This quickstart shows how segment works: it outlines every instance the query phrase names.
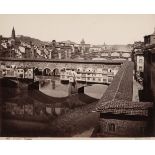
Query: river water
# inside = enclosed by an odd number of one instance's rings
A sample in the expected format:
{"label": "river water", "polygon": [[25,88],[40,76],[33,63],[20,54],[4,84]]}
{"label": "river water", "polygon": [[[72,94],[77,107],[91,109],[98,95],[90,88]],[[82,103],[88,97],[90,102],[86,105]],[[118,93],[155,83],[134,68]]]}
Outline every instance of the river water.
{"label": "river water", "polygon": [[[51,80],[46,80],[46,82],[42,88],[40,85],[40,91],[49,96],[54,97],[59,97],[57,98],[65,97],[69,96],[69,84],[62,84],[59,79],[60,78],[56,78]],[[100,99],[103,95],[107,87],[106,85],[100,84],[85,84],[77,83],[78,84],[76,85],[85,86],[84,89],[84,94],[85,94],[91,97],[98,99]]]}
{"label": "river water", "polygon": [[47,136],[46,130],[47,128],[47,124],[57,119],[62,116],[69,115],[70,111],[73,114],[76,109],[84,106],[91,105],[91,103],[97,102],[102,96],[106,90],[108,86],[100,84],[88,84],[90,85],[83,84],[79,84],[80,86],[84,86],[84,94],[78,94],[70,95],[69,90],[69,84],[62,84],[57,76],[56,78],[48,79],[40,82],[39,90],[31,91],[26,90],[22,90],[22,91],[17,88],[3,88],[3,99],[2,114],[3,112],[2,119],[2,136]]}

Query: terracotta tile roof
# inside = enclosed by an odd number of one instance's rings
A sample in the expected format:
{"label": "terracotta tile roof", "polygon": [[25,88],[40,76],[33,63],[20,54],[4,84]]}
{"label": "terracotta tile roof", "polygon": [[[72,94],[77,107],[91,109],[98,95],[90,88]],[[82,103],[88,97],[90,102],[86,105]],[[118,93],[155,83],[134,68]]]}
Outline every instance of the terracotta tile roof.
{"label": "terracotta tile roof", "polygon": [[[132,99],[132,81],[133,75],[132,77],[133,64],[130,62],[124,62],[121,67],[120,69],[114,78],[111,84],[107,89],[103,96],[99,102],[99,105],[101,105],[105,103],[106,102],[107,102],[117,99],[117,100],[121,99],[131,101]],[[127,92],[129,93],[126,93]]]}
{"label": "terracotta tile roof", "polygon": [[135,115],[148,116],[148,112],[149,108],[152,108],[153,107],[153,103],[145,102],[140,102],[138,103],[139,105],[136,103],[130,102],[122,104],[121,104],[119,100],[118,105],[114,100],[113,104],[112,102],[107,103],[107,105],[103,107],[98,108],[97,111],[103,113],[107,113],[120,114]]}
{"label": "terracotta tile roof", "polygon": [[97,105],[96,110],[97,112],[106,113],[124,114],[135,115],[142,115],[147,116],[148,114],[148,108],[152,107],[153,106],[152,103],[147,102],[132,102],[133,90],[133,63],[131,62],[124,62],[121,67],[120,69],[114,78],[110,86],[109,86]]}
{"label": "terracotta tile roof", "polygon": [[99,107],[97,109],[98,112],[107,113],[122,114],[135,115],[139,115],[148,116],[148,109],[153,107],[153,103],[147,102],[136,102],[121,100],[116,100],[108,102],[104,105],[102,105]]}

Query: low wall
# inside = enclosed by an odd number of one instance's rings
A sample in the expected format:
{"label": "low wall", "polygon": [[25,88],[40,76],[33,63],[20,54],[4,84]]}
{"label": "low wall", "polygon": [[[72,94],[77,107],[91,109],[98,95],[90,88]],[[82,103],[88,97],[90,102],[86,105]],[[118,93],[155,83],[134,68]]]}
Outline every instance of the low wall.
{"label": "low wall", "polygon": [[145,136],[145,134],[147,130],[147,122],[145,121],[140,120],[138,121],[126,120],[110,119],[100,118],[100,136],[109,136],[116,137],[114,136],[121,137],[134,137]]}

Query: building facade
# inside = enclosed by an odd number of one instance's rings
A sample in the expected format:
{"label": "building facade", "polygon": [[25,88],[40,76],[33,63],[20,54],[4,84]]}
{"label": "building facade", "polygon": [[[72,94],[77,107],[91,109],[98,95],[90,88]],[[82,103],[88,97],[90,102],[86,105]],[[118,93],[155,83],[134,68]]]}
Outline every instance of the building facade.
{"label": "building facade", "polygon": [[140,82],[143,81],[144,69],[144,49],[143,51],[144,46],[144,42],[135,42],[134,45],[132,53],[132,60],[134,63],[135,79]]}
{"label": "building facade", "polygon": [[92,67],[78,67],[77,69],[71,68],[65,68],[61,70],[60,75],[60,80],[63,81],[70,82],[74,81],[74,79],[79,82],[92,83],[99,83],[110,84],[112,81],[114,77],[117,73],[119,69],[119,66],[111,67],[106,66],[103,68],[99,68],[95,69]]}
{"label": "building facade", "polygon": [[145,98],[147,100],[155,101],[155,67],[154,69],[155,61],[155,43],[153,38],[154,38],[155,33],[154,33],[151,35],[145,36],[144,39],[145,46],[144,49],[144,85],[143,83]]}

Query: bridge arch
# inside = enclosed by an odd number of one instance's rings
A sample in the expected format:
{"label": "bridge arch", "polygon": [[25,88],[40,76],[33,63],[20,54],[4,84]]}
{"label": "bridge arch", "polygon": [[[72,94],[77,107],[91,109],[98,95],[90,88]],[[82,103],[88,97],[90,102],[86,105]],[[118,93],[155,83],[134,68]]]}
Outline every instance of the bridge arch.
{"label": "bridge arch", "polygon": [[55,76],[59,76],[60,74],[60,69],[56,68],[54,68],[52,72],[52,75]]}
{"label": "bridge arch", "polygon": [[52,74],[52,72],[50,68],[44,68],[42,72],[42,75],[45,76],[51,76]]}
{"label": "bridge arch", "polygon": [[43,70],[38,68],[37,66],[35,69],[34,67],[34,74],[35,76],[39,75],[43,75]]}

